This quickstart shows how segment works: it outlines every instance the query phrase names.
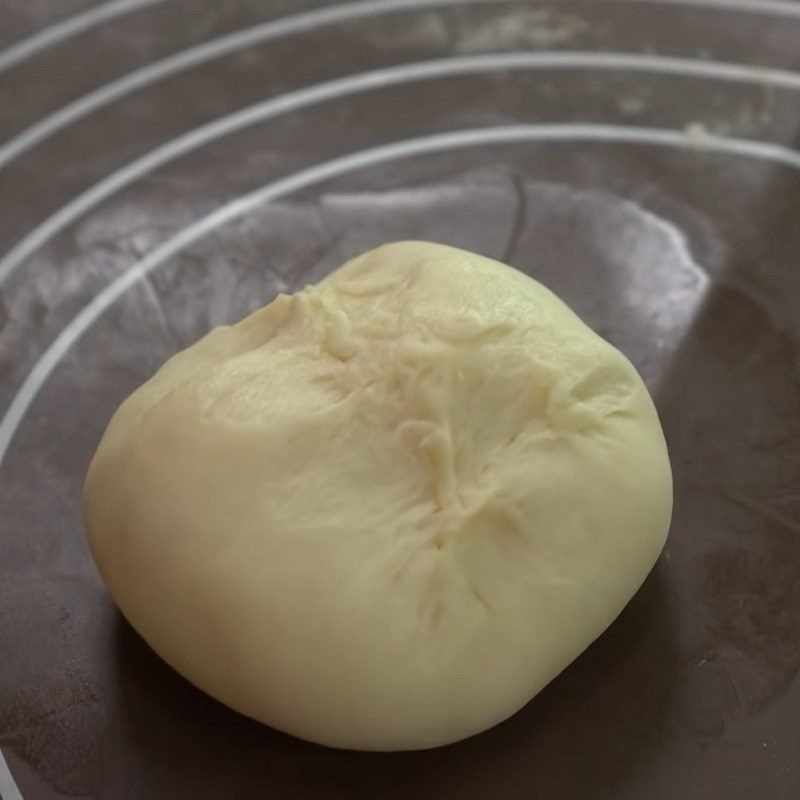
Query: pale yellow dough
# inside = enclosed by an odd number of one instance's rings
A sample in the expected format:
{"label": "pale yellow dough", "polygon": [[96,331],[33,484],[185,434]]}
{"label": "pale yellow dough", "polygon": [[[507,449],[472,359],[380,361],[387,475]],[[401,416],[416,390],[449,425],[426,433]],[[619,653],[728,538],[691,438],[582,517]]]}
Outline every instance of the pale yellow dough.
{"label": "pale yellow dough", "polygon": [[356,258],[314,287],[278,299],[234,326],[218,328],[170,360],[116,411],[85,481],[85,513],[89,543],[108,589],[129,621],[167,662],[208,694],[251,717],[302,738],[337,747],[376,750],[416,749],[443,745],[486,729],[521,708],[609,625],[639,587],[663,547],[671,513],[671,475],[664,438],[650,397],[632,365],[546,289],[514,269],[470,253],[425,242],[389,244]]}

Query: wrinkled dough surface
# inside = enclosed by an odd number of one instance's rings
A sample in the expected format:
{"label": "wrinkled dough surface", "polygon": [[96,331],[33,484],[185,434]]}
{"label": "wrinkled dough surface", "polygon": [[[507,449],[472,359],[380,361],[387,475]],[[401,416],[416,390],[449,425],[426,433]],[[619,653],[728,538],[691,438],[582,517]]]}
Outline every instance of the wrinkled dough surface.
{"label": "wrinkled dough surface", "polygon": [[607,627],[638,588],[663,547],[671,511],[671,478],[664,440],[651,400],[630,362],[588,328],[551,292],[511,267],[439,244],[407,242],[383,246],[346,264],[319,284],[274,301],[234,326],[218,328],[168,362],[121,406],[108,427],[86,479],[85,512],[89,542],[103,578],[123,613],[156,651],[191,682],[235,709],[286,732],[331,746],[383,750],[425,748],[454,741],[486,729],[519,709]]}

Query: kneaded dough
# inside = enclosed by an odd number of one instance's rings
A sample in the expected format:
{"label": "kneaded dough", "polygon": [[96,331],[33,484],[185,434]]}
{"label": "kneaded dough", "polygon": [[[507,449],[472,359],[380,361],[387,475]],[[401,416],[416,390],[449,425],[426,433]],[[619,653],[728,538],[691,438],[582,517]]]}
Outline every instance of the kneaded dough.
{"label": "kneaded dough", "polygon": [[208,694],[246,715],[305,739],[337,747],[371,750],[428,749],[490,728],[522,707],[610,624],[642,583],[664,544],[671,513],[671,475],[664,438],[650,397],[633,366],[544,287],[514,269],[478,255],[431,243],[405,242],[383,246],[351,261],[317,285],[278,299],[233,326],[218,328],[170,360],[116,411],[91,465],[85,487],[85,517],[90,546],[108,589],[131,624],[168,663]]}

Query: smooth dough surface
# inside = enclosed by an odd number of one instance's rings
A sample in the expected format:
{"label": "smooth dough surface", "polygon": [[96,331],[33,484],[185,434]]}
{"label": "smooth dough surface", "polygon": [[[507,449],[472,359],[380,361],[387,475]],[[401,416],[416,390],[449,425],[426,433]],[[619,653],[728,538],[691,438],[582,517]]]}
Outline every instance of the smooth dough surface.
{"label": "smooth dough surface", "polygon": [[86,478],[85,515],[90,546],[109,591],[129,621],[164,659],[198,687],[240,712],[294,735],[331,746],[372,750],[416,749],[442,745],[484,730],[521,708],[610,624],[642,583],[664,544],[672,508],[671,474],[664,439],[650,396],[632,365],[545,288],[509,266],[456,249],[419,241],[386,245],[353,260],[315,286],[276,300],[234,326],[218,328],[170,360],[119,408],[105,434]]}

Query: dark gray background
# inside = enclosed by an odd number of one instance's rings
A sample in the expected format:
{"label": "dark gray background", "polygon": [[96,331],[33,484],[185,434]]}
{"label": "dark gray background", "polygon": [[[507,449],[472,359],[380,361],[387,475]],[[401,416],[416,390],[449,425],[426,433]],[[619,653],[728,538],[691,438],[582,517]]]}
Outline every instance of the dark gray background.
{"label": "dark gray background", "polygon": [[[0,285],[0,628],[0,746],[24,798],[577,798],[745,800],[800,797],[800,379],[800,154],[800,56],[800,3],[751,0],[380,2],[177,0],[111,3],[107,19],[92,17],[99,4],[74,0],[0,0],[0,142],[0,213],[0,254],[33,241]],[[674,522],[666,550],[642,590],[606,634],[521,712],[500,727],[454,746],[416,754],[373,755],[325,750],[246,720],[207,698],[166,667],[122,620],[109,601],[83,542],[79,497],[85,469],[113,408],[169,355],[215,324],[231,321],[379,242],[403,238],[435,239],[505,260],[548,284],[638,365],[657,401],[672,455],[677,490]],[[435,77],[345,94],[230,130],[125,181],[76,214],[70,201],[118,170],[177,137],[242,108],[324,81],[414,62],[501,52],[565,53],[563,63]],[[266,184],[345,155],[416,137],[526,124],[524,140],[457,147],[387,160],[304,185],[269,202],[258,202],[174,252],[97,313],[81,311],[114,281],[204,215]],[[57,213],[53,236],[24,239]],[[223,52],[210,59],[202,44],[226,36]],[[51,39],[8,50],[43,29]],[[611,68],[599,53],[632,54]],[[135,72],[170,58],[158,74]]]}

